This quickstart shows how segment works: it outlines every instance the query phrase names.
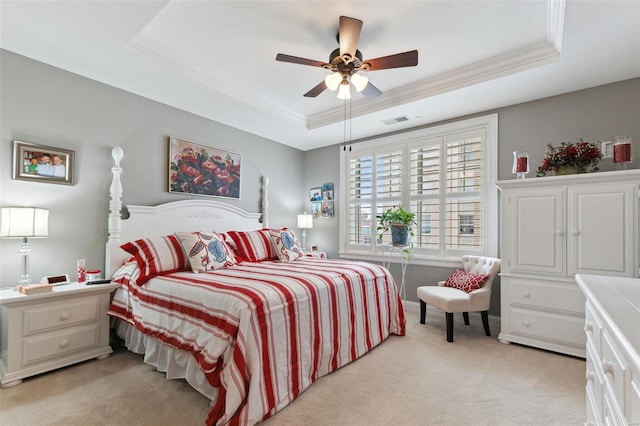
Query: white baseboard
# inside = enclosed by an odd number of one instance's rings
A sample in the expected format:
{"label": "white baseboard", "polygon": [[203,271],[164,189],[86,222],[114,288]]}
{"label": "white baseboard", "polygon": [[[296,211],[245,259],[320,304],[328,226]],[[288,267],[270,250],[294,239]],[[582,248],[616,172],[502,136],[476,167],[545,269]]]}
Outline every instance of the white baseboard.
{"label": "white baseboard", "polygon": [[[415,314],[418,317],[420,310],[419,302],[409,301],[405,301],[404,304],[407,315]],[[443,320],[445,312],[436,307],[428,306],[427,311],[427,320],[431,318]],[[488,316],[489,324],[493,335],[493,330],[500,330],[501,326],[500,316],[490,315]],[[469,317],[470,321],[479,321],[481,324],[481,316],[479,312],[470,312]],[[463,319],[462,315],[454,315],[454,324],[458,322],[463,323]]]}

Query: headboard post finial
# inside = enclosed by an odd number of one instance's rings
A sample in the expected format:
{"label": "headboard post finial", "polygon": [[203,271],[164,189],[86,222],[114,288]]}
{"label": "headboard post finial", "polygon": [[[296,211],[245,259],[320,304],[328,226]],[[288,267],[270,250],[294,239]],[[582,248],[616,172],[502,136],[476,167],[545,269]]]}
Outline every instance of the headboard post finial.
{"label": "headboard post finial", "polygon": [[[110,190],[110,200],[109,207],[110,211],[108,221],[108,235],[107,247],[120,244],[121,222],[122,196],[123,190],[120,178],[122,171],[120,163],[124,155],[124,150],[118,146],[112,149],[111,154],[114,161],[114,166],[110,168],[113,175]],[[110,251],[108,248],[106,252],[105,273],[105,277],[109,277],[112,271],[110,271]]]}
{"label": "headboard post finial", "polygon": [[262,176],[262,204],[261,208],[262,212],[261,221],[263,228],[269,228],[268,221],[268,190],[269,178],[266,176]]}

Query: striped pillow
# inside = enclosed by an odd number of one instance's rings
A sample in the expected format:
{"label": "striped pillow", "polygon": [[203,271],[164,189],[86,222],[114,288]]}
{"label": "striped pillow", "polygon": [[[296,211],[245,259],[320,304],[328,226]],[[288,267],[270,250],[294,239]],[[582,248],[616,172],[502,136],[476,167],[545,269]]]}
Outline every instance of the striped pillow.
{"label": "striped pillow", "polygon": [[138,265],[141,272],[140,276],[136,282],[141,285],[153,277],[166,272],[182,271],[190,269],[189,261],[178,238],[174,235],[141,239],[121,245],[122,249],[132,255]]}
{"label": "striped pillow", "polygon": [[270,238],[268,229],[262,229],[254,231],[228,231],[227,234],[231,237],[235,244],[239,255],[242,259],[253,262],[276,259],[277,255],[276,248],[271,238]]}

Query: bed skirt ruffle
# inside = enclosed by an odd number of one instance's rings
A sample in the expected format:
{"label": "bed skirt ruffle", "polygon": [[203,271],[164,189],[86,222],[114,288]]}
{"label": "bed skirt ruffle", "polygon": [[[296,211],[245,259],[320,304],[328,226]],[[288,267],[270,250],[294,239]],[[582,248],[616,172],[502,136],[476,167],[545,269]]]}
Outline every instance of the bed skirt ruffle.
{"label": "bed skirt ruffle", "polygon": [[117,334],[124,342],[126,348],[135,353],[144,355],[144,362],[154,366],[157,370],[165,373],[167,379],[184,379],[195,389],[213,402],[217,397],[218,389],[210,385],[193,355],[189,353],[165,344],[154,337],[146,335],[130,324],[120,320],[114,319],[114,324]]}

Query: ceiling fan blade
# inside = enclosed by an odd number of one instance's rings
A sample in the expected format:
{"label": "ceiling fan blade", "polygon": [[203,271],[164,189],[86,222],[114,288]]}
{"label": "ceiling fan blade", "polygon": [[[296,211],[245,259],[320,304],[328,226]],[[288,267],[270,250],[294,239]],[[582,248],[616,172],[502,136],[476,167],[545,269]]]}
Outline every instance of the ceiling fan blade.
{"label": "ceiling fan blade", "polygon": [[339,34],[340,56],[347,54],[354,58],[355,58],[358,43],[363,23],[361,20],[356,19],[344,16],[340,16],[339,23]]}
{"label": "ceiling fan blade", "polygon": [[416,66],[418,63],[418,50],[415,50],[410,51],[373,59],[364,61],[364,62],[370,64],[368,70],[371,71],[396,68]]}
{"label": "ceiling fan blade", "polygon": [[324,80],[322,82],[317,85],[309,91],[302,96],[306,97],[316,97],[324,91],[327,87]]}
{"label": "ceiling fan blade", "polygon": [[313,60],[302,58],[284,54],[279,53],[276,57],[276,61],[288,62],[290,63],[320,67],[324,67],[329,64],[327,64],[324,62]]}
{"label": "ceiling fan blade", "polygon": [[370,99],[375,98],[381,95],[383,93],[379,89],[370,82],[368,82],[367,86],[363,89],[361,93],[367,98]]}

